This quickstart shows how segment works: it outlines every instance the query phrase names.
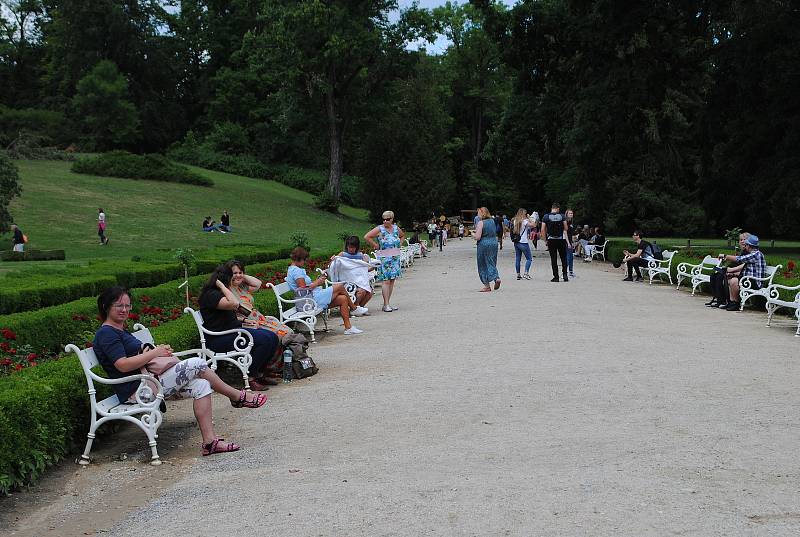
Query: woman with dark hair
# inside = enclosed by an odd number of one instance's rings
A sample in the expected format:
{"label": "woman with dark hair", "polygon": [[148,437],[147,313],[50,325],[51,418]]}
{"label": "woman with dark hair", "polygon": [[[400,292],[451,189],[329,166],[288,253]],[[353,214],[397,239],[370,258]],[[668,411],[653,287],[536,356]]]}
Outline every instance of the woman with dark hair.
{"label": "woman with dark hair", "polygon": [[[245,273],[245,266],[243,262],[236,260],[231,260],[224,265],[232,270],[232,278],[229,287],[243,307],[237,310],[237,319],[241,322],[243,327],[250,328],[264,328],[276,333],[280,338],[294,331],[274,317],[264,315],[255,308],[253,293],[261,289],[263,284],[259,279]],[[265,376],[266,383],[272,385],[278,384]]]}
{"label": "woman with dark hair", "polygon": [[[131,308],[131,295],[126,289],[116,286],[107,289],[101,293],[97,300],[99,315],[103,323],[96,333],[93,343],[93,349],[98,360],[110,378],[121,378],[137,372],[159,358],[159,364],[169,366],[156,376],[163,387],[165,399],[193,398],[194,411],[202,436],[202,455],[208,455],[240,450],[240,446],[232,442],[225,443],[215,435],[213,428],[211,393],[217,392],[229,398],[233,407],[259,408],[267,402],[263,394],[249,394],[244,390],[238,390],[225,383],[207,365],[204,359],[195,357],[180,361],[172,356],[172,348],[168,345],[146,346],[126,330],[126,324]],[[134,381],[112,386],[120,402],[133,400],[139,381]]]}
{"label": "woman with dark hair", "polygon": [[344,335],[355,335],[364,332],[351,324],[350,317],[351,312],[358,317],[368,312],[367,308],[355,305],[352,301],[341,283],[336,283],[327,287],[322,287],[327,278],[325,274],[312,281],[305,271],[305,263],[309,256],[308,252],[303,247],[295,247],[290,255],[292,261],[287,271],[286,281],[296,296],[302,296],[310,290],[313,299],[317,306],[323,309],[330,307],[339,307],[341,316],[345,327]]}
{"label": "woman with dark hair", "polygon": [[[355,294],[356,298],[355,305],[365,307],[373,295],[372,288],[369,284],[370,280],[369,272],[375,270],[375,266],[365,266],[359,263],[356,267],[358,270],[353,269],[350,273],[359,276],[351,279],[341,279],[345,281],[355,284],[356,288]],[[356,236],[349,236],[345,239],[344,250],[331,258],[332,263],[337,257],[354,261],[360,261],[369,264],[370,260],[369,256],[360,251],[360,239]]]}
{"label": "woman with dark hair", "polygon": [[[230,267],[220,264],[204,285],[199,296],[200,310],[205,328],[211,331],[218,332],[241,328],[247,330],[253,337],[254,346],[251,350],[252,363],[248,372],[250,388],[257,391],[267,390],[270,382],[264,378],[265,369],[268,364],[273,361],[279,348],[277,335],[267,330],[260,330],[252,325],[245,325],[237,319],[237,311],[242,304],[229,288],[233,275]],[[215,352],[225,352],[233,350],[236,333],[217,336],[207,336],[208,347]]]}

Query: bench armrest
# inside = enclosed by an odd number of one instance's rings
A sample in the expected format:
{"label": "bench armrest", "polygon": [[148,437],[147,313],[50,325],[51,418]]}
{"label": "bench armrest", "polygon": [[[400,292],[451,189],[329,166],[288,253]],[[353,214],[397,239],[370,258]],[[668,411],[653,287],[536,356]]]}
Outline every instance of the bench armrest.
{"label": "bench armrest", "polygon": [[687,262],[682,262],[677,265],[677,270],[680,272],[687,274],[691,274],[699,265],[692,264]]}
{"label": "bench armrest", "polygon": [[[135,392],[136,403],[145,407],[151,407],[158,408],[161,402],[164,398],[162,385],[155,377],[149,374],[136,374],[114,379],[97,376],[93,371],[88,371],[94,381],[101,384],[112,385],[122,384],[138,380],[141,381]],[[154,385],[157,389],[157,393],[154,394],[150,384]],[[144,402],[143,398],[150,400]]]}
{"label": "bench armrest", "polygon": [[[790,286],[779,284],[771,284],[767,289],[767,294],[768,298],[772,300],[776,300],[780,299],[780,291],[800,291],[800,285],[794,286]],[[794,301],[796,302],[800,301],[800,292],[795,296]]]}
{"label": "bench armrest", "polygon": [[204,334],[215,336],[237,334],[237,336],[234,340],[234,349],[238,351],[248,351],[254,346],[253,336],[246,330],[242,328],[236,328],[218,332],[209,330],[203,326],[202,329]]}

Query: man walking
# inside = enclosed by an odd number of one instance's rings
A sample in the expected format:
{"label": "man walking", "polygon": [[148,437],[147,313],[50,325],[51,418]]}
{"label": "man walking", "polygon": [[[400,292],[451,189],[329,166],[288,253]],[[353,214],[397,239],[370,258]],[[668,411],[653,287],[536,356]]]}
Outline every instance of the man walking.
{"label": "man walking", "polygon": [[545,237],[547,246],[550,256],[553,275],[551,282],[558,282],[559,280],[557,256],[560,257],[562,267],[563,281],[568,282],[566,250],[566,240],[567,224],[565,216],[560,213],[560,204],[556,202],[552,202],[551,212],[542,217],[541,231],[541,235]]}

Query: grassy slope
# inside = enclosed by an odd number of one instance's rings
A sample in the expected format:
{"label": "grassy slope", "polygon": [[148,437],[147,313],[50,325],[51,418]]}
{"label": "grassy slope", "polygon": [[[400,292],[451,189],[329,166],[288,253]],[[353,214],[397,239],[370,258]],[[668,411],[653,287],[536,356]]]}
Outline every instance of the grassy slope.
{"label": "grassy slope", "polygon": [[[31,238],[28,247],[39,249],[64,248],[68,260],[86,260],[96,258],[122,258],[151,253],[153,249],[185,247],[202,248],[234,243],[265,244],[286,243],[292,233],[302,230],[308,233],[312,247],[333,247],[339,243],[337,235],[344,231],[363,234],[369,227],[364,210],[344,207],[342,216],[335,216],[312,208],[313,196],[272,181],[257,180],[198,168],[192,168],[215,181],[213,188],[157,182],[98,177],[75,174],[69,171],[70,163],[49,161],[16,161],[20,171],[23,194],[11,204],[11,211],[20,227]],[[224,208],[230,212],[234,234],[201,233],[200,225],[204,216],[211,215],[217,222]],[[109,247],[100,246],[96,233],[97,207],[103,207],[107,216]],[[2,263],[0,270],[23,268],[20,263]],[[1,237],[3,250],[10,244],[10,235]]]}

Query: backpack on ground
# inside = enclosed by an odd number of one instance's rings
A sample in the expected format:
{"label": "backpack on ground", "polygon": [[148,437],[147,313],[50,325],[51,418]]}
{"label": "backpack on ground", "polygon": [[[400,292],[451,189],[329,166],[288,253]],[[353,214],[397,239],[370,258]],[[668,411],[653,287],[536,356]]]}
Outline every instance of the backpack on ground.
{"label": "backpack on ground", "polygon": [[714,270],[710,276],[710,284],[712,296],[719,304],[723,304],[729,302],[729,292],[727,274],[726,276],[727,270],[725,267],[715,267]]}
{"label": "backpack on ground", "polygon": [[294,379],[300,379],[312,376],[318,372],[318,368],[312,358],[307,354],[308,342],[307,338],[303,334],[295,333],[285,335],[281,339],[281,344],[292,351],[292,368]]}

